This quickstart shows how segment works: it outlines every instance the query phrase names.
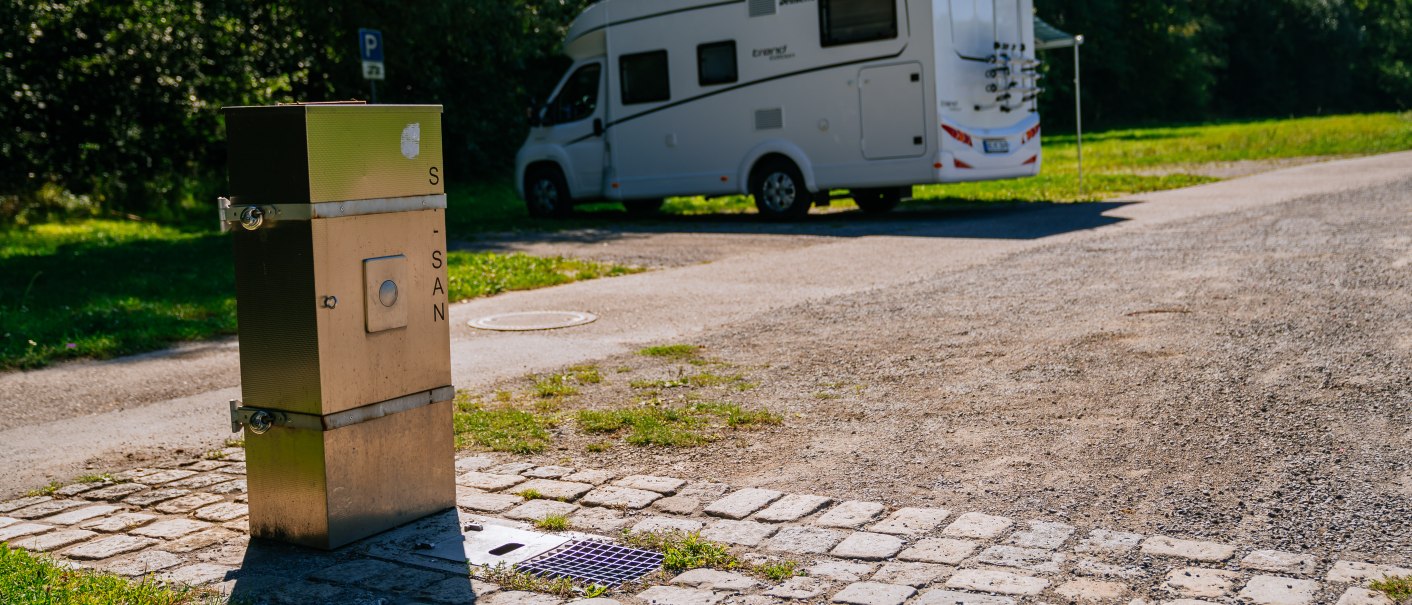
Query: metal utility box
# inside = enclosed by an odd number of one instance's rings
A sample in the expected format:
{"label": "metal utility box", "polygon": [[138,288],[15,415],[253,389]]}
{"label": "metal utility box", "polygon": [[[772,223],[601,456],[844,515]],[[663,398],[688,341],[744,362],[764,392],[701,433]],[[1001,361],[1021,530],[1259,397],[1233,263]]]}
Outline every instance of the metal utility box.
{"label": "metal utility box", "polygon": [[230,196],[221,200],[222,223],[234,233],[242,402],[232,402],[232,430],[245,429],[251,535],[327,549],[334,548],[454,505],[455,497],[445,229],[440,106],[375,106],[348,103],[226,108]]}

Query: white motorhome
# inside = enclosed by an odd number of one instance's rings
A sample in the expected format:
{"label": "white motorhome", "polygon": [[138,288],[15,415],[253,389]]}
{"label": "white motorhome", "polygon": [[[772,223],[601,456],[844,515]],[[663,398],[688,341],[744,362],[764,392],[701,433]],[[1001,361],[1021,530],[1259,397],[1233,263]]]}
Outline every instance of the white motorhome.
{"label": "white motorhome", "polygon": [[1032,0],[603,0],[586,9],[571,25],[563,47],[574,62],[548,101],[531,116],[532,130],[517,156],[516,186],[534,216],[561,215],[579,201],[621,200],[630,211],[653,212],[667,196],[752,194],[762,215],[772,218],[800,216],[816,203],[827,203],[830,189],[846,189],[864,211],[888,211],[916,185],[1034,176],[1041,164]]}

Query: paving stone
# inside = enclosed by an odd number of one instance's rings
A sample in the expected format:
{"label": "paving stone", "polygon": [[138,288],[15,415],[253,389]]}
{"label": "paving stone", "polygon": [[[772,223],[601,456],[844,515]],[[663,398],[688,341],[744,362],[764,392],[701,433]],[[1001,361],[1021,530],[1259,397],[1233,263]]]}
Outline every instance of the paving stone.
{"label": "paving stone", "polygon": [[436,602],[459,605],[472,604],[492,593],[499,590],[499,586],[478,580],[464,577],[454,577],[432,584],[421,592],[421,596]]}
{"label": "paving stone", "polygon": [[1044,591],[1050,580],[1000,571],[971,569],[957,571],[946,583],[947,588],[974,590],[1011,595],[1036,595]]}
{"label": "paving stone", "polygon": [[704,514],[732,519],[742,519],[780,498],[785,494],[777,491],[755,488],[747,488],[735,492],[711,503],[704,510]]}
{"label": "paving stone", "polygon": [[820,554],[827,553],[836,546],[847,536],[846,532],[829,529],[807,526],[790,526],[781,528],[775,535],[771,537],[767,545],[768,550],[800,554]]}
{"label": "paving stone", "polygon": [[139,526],[156,519],[157,515],[135,512],[123,513],[104,518],[92,520],[79,525],[80,528],[109,533],[126,531],[131,528]]}
{"label": "paving stone", "polygon": [[922,534],[933,530],[941,524],[950,514],[949,510],[938,508],[903,508],[895,511],[892,515],[868,528],[870,532],[903,535]]}
{"label": "paving stone", "polygon": [[486,473],[473,471],[459,475],[456,481],[459,485],[490,491],[499,491],[516,485],[527,480],[519,475]]}
{"label": "paving stone", "polygon": [[165,551],[177,553],[185,553],[203,549],[220,543],[244,537],[240,534],[228,529],[213,527],[213,528],[197,532],[163,544],[160,548]]}
{"label": "paving stone", "polygon": [[1129,579],[1147,576],[1147,571],[1140,567],[1129,565],[1114,564],[1099,560],[1085,557],[1075,559],[1073,569],[1077,575],[1109,577]]}
{"label": "paving stone", "polygon": [[149,550],[103,563],[98,566],[105,571],[124,576],[138,576],[167,569],[178,565],[184,562],[184,558],[175,554],[158,550]]}
{"label": "paving stone", "polygon": [[131,530],[129,533],[134,535],[169,540],[176,539],[212,526],[210,523],[189,519],[169,519],[160,521]]}
{"label": "paving stone", "polygon": [[857,529],[870,522],[882,513],[885,509],[884,505],[878,502],[854,501],[845,501],[825,513],[815,520],[815,524],[831,527]]}
{"label": "paving stone", "polygon": [[652,506],[654,509],[670,513],[682,515],[691,515],[702,505],[698,498],[690,496],[670,496],[656,501]]}
{"label": "paving stone", "polygon": [[769,589],[764,594],[770,596],[788,599],[799,600],[812,599],[821,595],[831,588],[832,584],[824,579],[812,577],[804,577],[793,577],[776,586]]}
{"label": "paving stone", "polygon": [[1029,571],[1045,573],[1057,573],[1065,560],[1065,554],[1042,549],[1034,549],[1003,545],[996,545],[986,549],[975,559],[979,562],[993,565],[1023,569]]}
{"label": "paving stone", "polygon": [[1253,576],[1237,596],[1244,602],[1256,605],[1306,605],[1312,602],[1315,594],[1319,588],[1319,583],[1309,580],[1264,575]]}
{"label": "paving stone", "polygon": [[148,538],[119,534],[93,540],[71,548],[62,554],[70,559],[89,560],[99,560],[140,550],[159,543],[160,541]]}
{"label": "paving stone", "polygon": [[714,500],[726,494],[731,489],[729,485],[722,483],[706,481],[695,481],[689,483],[678,491],[676,495],[689,496],[693,496],[703,500]]}
{"label": "paving stone", "polygon": [[490,457],[484,456],[474,456],[458,459],[455,464],[456,473],[464,473],[468,472],[481,471],[495,465],[497,461]]}
{"label": "paving stone", "polygon": [[975,542],[946,538],[928,538],[920,541],[900,554],[898,558],[905,561],[913,561],[957,565],[970,556],[977,550],[979,544]]}
{"label": "paving stone", "polygon": [[1388,597],[1382,593],[1358,587],[1353,587],[1345,591],[1340,597],[1336,605],[1397,605]]}
{"label": "paving stone", "polygon": [[1235,580],[1240,575],[1231,571],[1189,567],[1175,569],[1168,573],[1165,582],[1165,587],[1170,591],[1181,596],[1196,597],[1220,597],[1229,593]]}
{"label": "paving stone", "polygon": [[1028,529],[1021,529],[1010,536],[1007,541],[1011,545],[1029,548],[1057,549],[1075,532],[1076,528],[1067,524],[1041,521],[1028,521]]}
{"label": "paving stone", "polygon": [[679,478],[647,475],[630,475],[614,482],[616,486],[657,492],[668,496],[676,494],[679,489],[686,485],[687,481]]}
{"label": "paving stone", "polygon": [[611,472],[603,470],[582,470],[561,478],[562,480],[574,482],[587,483],[594,485],[601,485],[614,478],[615,474]]}
{"label": "paving stone", "polygon": [[844,582],[856,582],[867,576],[871,575],[877,566],[873,564],[852,561],[826,560],[807,568],[809,576],[829,579]]}
{"label": "paving stone", "polygon": [[758,581],[742,574],[702,568],[687,571],[671,579],[671,584],[679,584],[719,591],[741,592],[759,585]]}
{"label": "paving stone", "polygon": [[187,469],[200,472],[215,470],[229,465],[231,463],[221,460],[216,460],[202,460],[183,467]]}
{"label": "paving stone", "polygon": [[248,519],[242,519],[224,523],[221,526],[234,531],[249,534],[249,523]]}
{"label": "paving stone", "polygon": [[118,500],[138,492],[149,490],[147,486],[135,483],[119,483],[87,492],[83,496],[88,499],[113,501]]}
{"label": "paving stone", "polygon": [[701,531],[701,535],[708,540],[730,544],[752,547],[757,546],[777,530],[776,526],[750,521],[717,520]]}
{"label": "paving stone", "polygon": [[54,498],[50,496],[29,496],[13,500],[0,502],[0,513],[6,513],[53,500]]}
{"label": "paving stone", "polygon": [[352,585],[362,584],[378,576],[395,573],[401,567],[395,564],[383,561],[370,559],[358,559],[318,570],[307,577],[311,579],[341,584]]}
{"label": "paving stone", "polygon": [[654,586],[638,594],[637,598],[651,605],[714,605],[724,599],[726,595],[708,590],[693,589],[668,586]]}
{"label": "paving stone", "polygon": [[700,531],[704,525],[703,522],[693,519],[685,519],[672,517],[652,516],[638,521],[632,528],[632,532],[673,532],[690,533]]}
{"label": "paving stone", "polygon": [[775,522],[788,522],[795,521],[812,514],[823,508],[832,502],[831,498],[816,495],[800,494],[788,494],[754,515],[754,519],[762,521]]}
{"label": "paving stone", "polygon": [[233,572],[237,570],[235,568],[207,563],[197,563],[175,568],[158,574],[159,579],[179,585],[198,586],[209,584],[225,580]]}
{"label": "paving stone", "polygon": [[186,478],[198,474],[194,471],[175,469],[170,469],[138,477],[131,479],[135,482],[151,486],[159,485]]}
{"label": "paving stone", "polygon": [[985,595],[941,589],[934,589],[924,593],[910,604],[913,605],[1015,605],[1015,599],[1008,597]]}
{"label": "paving stone", "polygon": [[1312,575],[1316,569],[1316,562],[1314,556],[1273,550],[1257,550],[1246,556],[1240,563],[1241,567],[1251,569],[1297,575]]}
{"label": "paving stone", "polygon": [[581,599],[568,602],[566,605],[622,605],[621,602],[613,599],[598,597],[599,598]]}
{"label": "paving stone", "polygon": [[1095,529],[1090,532],[1088,537],[1078,543],[1074,550],[1078,552],[1121,553],[1136,549],[1145,536],[1141,534],[1122,532],[1100,529]]}
{"label": "paving stone", "polygon": [[248,515],[248,505],[231,502],[221,502],[207,506],[195,511],[192,515],[197,519],[214,522],[225,522],[234,520]]}
{"label": "paving stone", "polygon": [[629,521],[621,512],[604,508],[586,508],[578,511],[570,517],[570,525],[574,528],[589,531],[596,531],[608,534],[616,533],[626,526]]}
{"label": "paving stone", "polygon": [[538,466],[532,463],[520,462],[513,462],[503,464],[489,468],[484,472],[496,474],[504,474],[517,475]]}
{"label": "paving stone", "polygon": [[[366,598],[363,591],[340,586],[304,581],[291,581],[282,578],[279,582],[270,586],[261,596],[270,599],[274,605],[290,605],[376,603],[376,599]],[[242,575],[241,584],[246,581]]]}
{"label": "paving stone", "polygon": [[644,508],[663,496],[656,492],[613,486],[599,486],[581,498],[580,503],[587,506],[603,506],[636,510]]}
{"label": "paving stone", "polygon": [[556,500],[571,501],[575,500],[592,490],[594,486],[586,483],[568,482],[549,479],[533,479],[515,486],[513,491],[517,494],[523,494],[531,490],[537,491],[544,498]]}
{"label": "paving stone", "polygon": [[[247,466],[243,459],[243,453],[241,460],[235,462],[219,469],[219,472],[239,476],[247,474]],[[234,460],[234,457],[228,457],[227,460]]]}
{"label": "paving stone", "polygon": [[123,499],[123,502],[137,506],[146,507],[168,500],[189,494],[190,490],[175,488],[161,488],[136,493]]}
{"label": "paving stone", "polygon": [[202,493],[194,493],[164,502],[155,507],[158,512],[170,514],[183,514],[211,504],[225,501],[224,497],[218,495]]}
{"label": "paving stone", "polygon": [[1114,603],[1128,592],[1128,586],[1122,583],[1084,579],[1076,579],[1064,583],[1056,588],[1054,592],[1072,602],[1079,603]]}
{"label": "paving stone", "polygon": [[43,519],[42,522],[58,525],[71,525],[108,515],[117,511],[124,510],[119,506],[103,504],[78,508]]}
{"label": "paving stone", "polygon": [[54,491],[54,495],[66,498],[88,492],[103,486],[105,483],[97,482],[91,483],[76,483],[60,487]]}
{"label": "paving stone", "polygon": [[246,560],[253,557],[258,560],[259,552],[250,554],[249,549],[250,538],[246,535],[237,533],[236,537],[224,541],[212,547],[196,551],[190,555],[199,561],[246,568],[251,561]]}
{"label": "paving stone", "polygon": [[899,538],[890,535],[865,532],[854,532],[833,549],[830,554],[837,557],[853,559],[874,560],[886,559],[895,555],[901,550],[903,543]]}
{"label": "paving stone", "polygon": [[569,467],[559,466],[539,466],[521,473],[527,477],[543,479],[557,479],[573,473],[575,469]]}
{"label": "paving stone", "polygon": [[204,473],[166,484],[164,487],[168,487],[192,489],[199,489],[204,488],[234,480],[231,475],[220,473]]}
{"label": "paving stone", "polygon": [[83,541],[98,535],[94,532],[80,529],[70,529],[66,530],[53,531],[29,536],[10,542],[12,547],[35,552],[48,552],[72,545]]}
{"label": "paving stone", "polygon": [[20,522],[20,520],[9,517],[0,516],[0,528],[9,527],[7,526],[13,525]]}
{"label": "paving stone", "polygon": [[1013,521],[1009,518],[973,512],[964,514],[959,517],[942,531],[942,535],[950,537],[987,539],[996,537],[1007,530],[1013,525]]}
{"label": "paving stone", "polygon": [[881,569],[873,576],[872,580],[881,583],[912,586],[918,588],[923,587],[947,576],[954,571],[954,567],[926,563],[906,562],[890,562],[883,565]]}
{"label": "paving stone", "polygon": [[0,529],[0,542],[8,541],[17,538],[38,534],[52,530],[54,527],[48,524],[32,523],[16,523]]}
{"label": "paving stone", "polygon": [[246,480],[242,479],[238,479],[229,482],[217,484],[205,490],[210,493],[223,495],[236,494],[244,494],[248,489]]}
{"label": "paving stone", "polygon": [[1340,560],[1335,563],[1328,573],[1326,579],[1331,582],[1361,583],[1387,576],[1401,576],[1412,575],[1412,570],[1393,566]]}
{"label": "paving stone", "polygon": [[1185,540],[1164,536],[1152,536],[1142,542],[1141,551],[1145,554],[1160,556],[1172,556],[1196,561],[1209,562],[1225,561],[1234,555],[1235,550],[1233,546],[1214,542]]}
{"label": "paving stone", "polygon": [[551,500],[532,500],[505,513],[504,516],[513,519],[529,521],[537,521],[553,515],[566,516],[579,509],[578,505]]}
{"label": "paving stone", "polygon": [[872,582],[859,582],[847,586],[832,598],[832,602],[853,605],[900,605],[917,592],[912,586],[902,586]]}
{"label": "paving stone", "polygon": [[489,493],[473,488],[457,485],[457,492],[456,501],[458,506],[465,509],[479,512],[498,513],[524,502],[524,498],[511,494],[503,494]]}
{"label": "paving stone", "polygon": [[113,475],[114,478],[123,481],[129,481],[139,477],[149,476],[158,473],[163,472],[164,469],[156,468],[136,468],[120,472]]}
{"label": "paving stone", "polygon": [[9,512],[8,516],[19,519],[35,519],[52,516],[68,510],[87,505],[87,501],[79,499],[66,499],[56,500],[52,499],[23,508]]}

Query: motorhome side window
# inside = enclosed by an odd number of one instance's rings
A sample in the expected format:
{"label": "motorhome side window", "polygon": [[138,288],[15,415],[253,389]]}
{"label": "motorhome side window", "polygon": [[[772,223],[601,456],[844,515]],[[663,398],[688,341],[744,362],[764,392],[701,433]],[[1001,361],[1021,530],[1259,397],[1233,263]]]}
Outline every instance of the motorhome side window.
{"label": "motorhome side window", "polygon": [[626,105],[666,101],[670,99],[667,50],[624,55],[619,58],[621,81],[622,104]]}
{"label": "motorhome side window", "polygon": [[733,83],[738,80],[736,56],[736,43],[732,41],[720,42],[700,45],[697,49],[698,59],[698,69],[699,85],[704,86]]}
{"label": "motorhome side window", "polygon": [[558,95],[547,105],[546,122],[556,124],[579,121],[590,117],[596,109],[600,85],[601,66],[596,63],[581,67],[575,71],[565,83]]}
{"label": "motorhome side window", "polygon": [[821,44],[825,47],[897,38],[898,34],[896,7],[895,0],[818,0],[821,29]]}

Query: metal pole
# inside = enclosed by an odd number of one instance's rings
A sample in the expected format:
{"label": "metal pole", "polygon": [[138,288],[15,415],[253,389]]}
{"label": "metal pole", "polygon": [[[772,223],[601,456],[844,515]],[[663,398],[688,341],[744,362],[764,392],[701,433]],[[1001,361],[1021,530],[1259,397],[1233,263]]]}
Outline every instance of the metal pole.
{"label": "metal pole", "polygon": [[369,80],[371,88],[371,104],[377,104],[377,93],[376,80]]}
{"label": "metal pole", "polygon": [[1082,140],[1081,97],[1080,62],[1080,55],[1079,48],[1083,41],[1083,36],[1076,36],[1074,47],[1074,63],[1075,75],[1074,82],[1075,86],[1074,91],[1075,100],[1077,147],[1077,159],[1079,190],[1080,196],[1084,194],[1083,167]]}

